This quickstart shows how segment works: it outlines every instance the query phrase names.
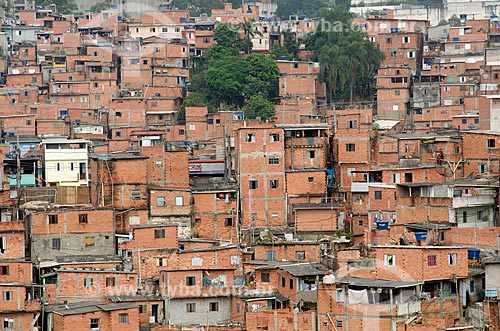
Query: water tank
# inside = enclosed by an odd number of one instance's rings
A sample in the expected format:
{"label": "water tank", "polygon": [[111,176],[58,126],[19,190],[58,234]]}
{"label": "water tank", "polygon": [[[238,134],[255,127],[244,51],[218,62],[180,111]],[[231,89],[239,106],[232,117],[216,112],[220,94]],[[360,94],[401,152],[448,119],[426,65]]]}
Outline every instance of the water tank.
{"label": "water tank", "polygon": [[336,279],[334,275],[332,274],[328,274],[323,277],[323,283],[326,284],[335,284]]}

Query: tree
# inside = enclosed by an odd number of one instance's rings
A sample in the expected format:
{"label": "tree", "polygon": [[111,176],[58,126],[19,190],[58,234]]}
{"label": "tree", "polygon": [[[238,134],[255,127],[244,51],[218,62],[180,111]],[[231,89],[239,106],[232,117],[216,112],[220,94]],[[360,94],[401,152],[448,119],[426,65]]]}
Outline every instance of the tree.
{"label": "tree", "polygon": [[94,5],[90,7],[90,11],[93,12],[99,12],[110,8],[111,6],[111,0],[105,0],[107,1],[97,3]]}
{"label": "tree", "polygon": [[46,7],[52,5],[50,4],[54,4],[56,5],[56,9],[58,14],[71,14],[77,11],[79,9],[78,8],[74,0],[37,0],[36,2],[38,6],[41,6]]}
{"label": "tree", "polygon": [[290,55],[291,55],[292,59],[296,58],[297,55],[299,50],[299,46],[297,40],[294,35],[290,30],[285,30],[287,31],[283,31],[282,36],[283,34],[283,44],[284,46],[287,50]]}
{"label": "tree", "polygon": [[458,27],[462,25],[461,19],[457,17],[456,14],[454,14],[449,18],[448,23],[449,23],[451,27]]}
{"label": "tree", "polygon": [[327,7],[327,0],[277,0],[277,7],[276,16],[277,16],[284,20],[288,20],[290,15],[304,15],[308,17],[316,17],[319,10]]}
{"label": "tree", "polygon": [[331,102],[332,97],[336,95],[338,90],[345,88],[348,73],[345,64],[347,61],[339,45],[325,45],[323,49],[321,50],[319,59],[321,66],[320,64],[319,80],[326,84],[327,92],[327,102]]}
{"label": "tree", "polygon": [[293,59],[290,55],[287,49],[284,45],[278,43],[271,45],[271,52],[270,50],[271,57],[277,60],[284,57],[287,60],[291,60]]}
{"label": "tree", "polygon": [[217,44],[213,47],[212,52],[214,54],[213,50],[226,53],[229,53],[236,56],[243,47],[242,41],[239,37],[237,32],[232,30],[227,23],[223,23],[225,24],[220,24],[215,28],[214,33],[214,40]]}
{"label": "tree", "polygon": [[251,51],[253,46],[252,42],[252,38],[257,35],[262,37],[262,33],[254,28],[253,25],[254,21],[253,19],[247,20],[245,17],[242,23],[241,22],[241,27],[243,30],[244,34],[243,47],[246,54],[249,54]]}
{"label": "tree", "polygon": [[220,106],[221,103],[234,104],[242,106],[244,101],[244,97],[245,85],[249,70],[248,62],[238,57],[232,56],[212,63],[206,72],[205,80],[209,93],[207,96],[209,100],[212,100],[216,106]]}
{"label": "tree", "polygon": [[245,96],[248,97],[259,94],[267,98],[273,99],[277,96],[279,80],[279,69],[274,59],[270,57],[260,54],[250,54],[245,60],[248,64],[249,69],[246,81]]}
{"label": "tree", "polygon": [[264,120],[272,119],[275,115],[275,108],[274,104],[261,95],[253,95],[248,101],[247,105],[244,106],[243,109],[246,117],[252,119],[259,117]]}
{"label": "tree", "polygon": [[[367,39],[365,34],[356,29],[351,29],[353,16],[342,6],[337,6],[330,9],[321,11],[322,17],[331,29],[319,29],[308,37],[306,41],[306,48],[315,51],[316,58],[320,64],[319,79],[326,84],[328,92],[327,98],[330,102],[332,98],[347,97],[341,93],[347,85],[349,91],[349,102],[353,102],[354,94],[365,97],[371,94],[374,83],[374,76],[383,59],[383,54]],[[334,24],[338,24],[340,28],[335,28]]]}

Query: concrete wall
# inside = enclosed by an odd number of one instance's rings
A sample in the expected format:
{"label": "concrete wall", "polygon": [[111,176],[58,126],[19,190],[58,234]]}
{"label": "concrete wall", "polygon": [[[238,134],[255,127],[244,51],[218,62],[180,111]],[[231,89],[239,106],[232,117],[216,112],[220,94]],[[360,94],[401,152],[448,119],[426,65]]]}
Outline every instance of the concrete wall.
{"label": "concrete wall", "polygon": [[[228,297],[215,297],[213,298],[206,298],[200,299],[196,298],[190,299],[179,299],[171,300],[169,306],[167,305],[167,318],[169,318],[171,323],[177,325],[202,325],[213,324],[231,319],[231,299]],[[213,312],[209,311],[210,306],[210,302],[218,302],[218,311]],[[195,312],[188,313],[186,306],[189,303],[195,303]]]}

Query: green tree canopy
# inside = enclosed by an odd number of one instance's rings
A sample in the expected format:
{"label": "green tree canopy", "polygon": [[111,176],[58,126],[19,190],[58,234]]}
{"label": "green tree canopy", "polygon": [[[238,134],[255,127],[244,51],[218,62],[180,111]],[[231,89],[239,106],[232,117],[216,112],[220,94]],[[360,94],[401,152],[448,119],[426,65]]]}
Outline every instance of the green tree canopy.
{"label": "green tree canopy", "polygon": [[319,80],[326,84],[328,92],[328,101],[345,97],[344,89],[348,88],[349,99],[352,104],[355,94],[360,97],[367,97],[372,93],[374,86],[374,76],[383,59],[383,55],[367,37],[352,24],[353,15],[347,11],[344,6],[336,6],[329,9],[321,10],[320,14],[324,22],[322,26],[327,28],[317,30],[306,39],[306,48],[314,51],[320,66]]}
{"label": "green tree canopy", "polygon": [[250,69],[248,63],[244,59],[234,56],[230,56],[212,63],[206,72],[205,79],[207,87],[210,92],[207,99],[212,100],[219,106],[221,103],[243,105],[244,99],[244,92],[246,88],[245,84],[247,80],[249,71]]}
{"label": "green tree canopy", "polygon": [[308,17],[316,17],[319,10],[323,8],[327,7],[327,0],[277,0],[277,10],[276,15],[284,20],[288,20],[290,15],[305,15]]}
{"label": "green tree canopy", "polygon": [[260,95],[254,95],[249,98],[247,105],[246,104],[243,108],[246,117],[252,119],[259,117],[263,120],[271,119],[275,117],[275,107],[273,103],[265,98],[264,96]]}
{"label": "green tree canopy", "polygon": [[56,5],[56,9],[58,14],[71,14],[77,11],[79,9],[78,8],[74,0],[36,0],[36,4],[39,6],[47,7],[51,5],[51,4],[55,4]]}

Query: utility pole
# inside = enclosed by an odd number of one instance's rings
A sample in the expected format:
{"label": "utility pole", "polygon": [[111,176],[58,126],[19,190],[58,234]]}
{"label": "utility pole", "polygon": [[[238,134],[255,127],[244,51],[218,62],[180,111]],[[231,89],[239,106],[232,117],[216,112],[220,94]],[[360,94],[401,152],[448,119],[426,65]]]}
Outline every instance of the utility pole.
{"label": "utility pole", "polygon": [[17,198],[16,207],[16,218],[18,221],[19,217],[19,207],[20,203],[21,185],[21,170],[20,157],[19,139],[19,135],[17,129],[16,130],[16,145],[15,149],[16,161],[16,196],[17,194],[16,200]]}

